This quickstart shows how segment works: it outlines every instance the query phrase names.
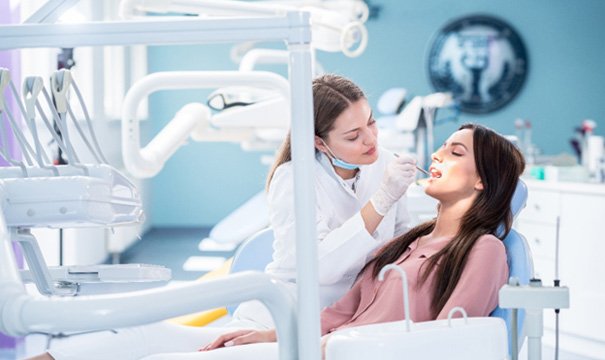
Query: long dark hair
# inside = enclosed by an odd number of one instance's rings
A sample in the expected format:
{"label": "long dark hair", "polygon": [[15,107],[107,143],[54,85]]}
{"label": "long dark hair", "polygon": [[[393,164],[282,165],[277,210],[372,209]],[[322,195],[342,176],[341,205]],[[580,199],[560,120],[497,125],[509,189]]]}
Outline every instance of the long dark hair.
{"label": "long dark hair", "polygon": [[[450,297],[458,282],[465,266],[470,251],[479,237],[485,234],[492,234],[496,236],[499,225],[504,224],[505,232],[500,239],[504,239],[512,227],[512,216],[510,205],[519,177],[525,169],[525,162],[522,154],[511,142],[486,127],[475,124],[464,124],[458,130],[469,129],[473,130],[473,145],[476,169],[484,187],[478,195],[469,209],[462,217],[460,227],[453,239],[441,250],[429,258],[421,271],[419,284],[425,282],[434,268],[436,278],[431,305],[431,310],[435,318]],[[387,243],[369,263],[361,271],[372,269],[373,276],[377,277],[383,266],[394,262],[401,257],[410,244],[422,236],[427,235],[434,229],[437,220],[431,220],[415,227],[403,235]]]}
{"label": "long dark hair", "polygon": [[[314,109],[314,123],[315,135],[325,140],[328,134],[333,128],[336,118],[348,108],[353,103],[365,97],[363,91],[350,80],[341,76],[332,74],[326,74],[314,79],[312,84],[312,88]],[[277,154],[266,181],[266,189],[268,190],[271,180],[276,169],[282,164],[291,160],[291,145],[290,134],[288,133]]]}

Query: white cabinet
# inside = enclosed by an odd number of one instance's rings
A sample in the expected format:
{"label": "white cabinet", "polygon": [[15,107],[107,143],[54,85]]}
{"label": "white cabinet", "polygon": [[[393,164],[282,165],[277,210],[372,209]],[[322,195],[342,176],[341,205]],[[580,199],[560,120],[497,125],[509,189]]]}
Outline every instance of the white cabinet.
{"label": "white cabinet", "polygon": [[[536,277],[540,277],[545,285],[552,286],[555,272],[556,220],[560,218],[559,277],[562,285],[570,287],[570,309],[560,311],[560,346],[564,350],[596,358],[605,358],[605,282],[600,275],[605,273],[605,229],[605,185],[572,183],[549,183],[533,181],[527,181],[529,191],[527,207],[521,212],[515,226],[527,239],[532,250]],[[550,345],[554,344],[555,319],[553,310],[544,310],[544,325],[545,331],[544,342]]]}

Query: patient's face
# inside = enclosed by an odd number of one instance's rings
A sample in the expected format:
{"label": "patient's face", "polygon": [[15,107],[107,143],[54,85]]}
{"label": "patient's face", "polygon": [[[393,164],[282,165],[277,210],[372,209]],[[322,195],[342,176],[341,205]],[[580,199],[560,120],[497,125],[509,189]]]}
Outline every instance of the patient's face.
{"label": "patient's face", "polygon": [[[349,106],[335,121],[333,129],[328,134],[327,139],[324,140],[335,156],[349,163],[362,165],[374,163],[378,157],[377,140],[377,126],[370,107],[366,99],[362,98]],[[322,144],[316,141],[316,145],[320,151],[327,152],[321,146]]]}
{"label": "patient's face", "polygon": [[478,190],[482,190],[482,185],[475,164],[475,155],[473,149],[473,130],[469,129],[465,129],[454,132],[446,141],[432,156],[432,161],[430,169],[431,177],[428,181],[426,189],[427,194],[439,200],[443,203],[454,202],[464,199],[474,199]]}

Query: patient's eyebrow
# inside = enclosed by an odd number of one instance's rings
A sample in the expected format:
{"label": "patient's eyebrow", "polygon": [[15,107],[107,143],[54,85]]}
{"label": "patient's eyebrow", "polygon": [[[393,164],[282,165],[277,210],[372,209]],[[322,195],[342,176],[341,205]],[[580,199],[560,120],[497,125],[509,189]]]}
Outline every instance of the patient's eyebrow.
{"label": "patient's eyebrow", "polygon": [[455,146],[457,145],[461,146],[466,150],[468,150],[467,146],[460,142],[453,142],[452,141],[451,146]]}

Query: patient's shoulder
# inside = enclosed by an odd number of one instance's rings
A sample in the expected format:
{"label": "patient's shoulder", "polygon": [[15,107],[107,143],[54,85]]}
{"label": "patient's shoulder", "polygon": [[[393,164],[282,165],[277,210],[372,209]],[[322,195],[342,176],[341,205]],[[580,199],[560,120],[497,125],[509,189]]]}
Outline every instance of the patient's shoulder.
{"label": "patient's shoulder", "polygon": [[506,250],[502,240],[491,234],[484,234],[478,238],[476,242],[471,251],[471,256],[479,256],[483,258],[487,257],[494,259],[506,259]]}
{"label": "patient's shoulder", "polygon": [[489,278],[499,277],[506,279],[508,270],[506,251],[502,241],[492,235],[483,235],[479,237],[468,255],[464,271],[474,278],[486,276]]}
{"label": "patient's shoulder", "polygon": [[501,249],[502,251],[506,250],[502,240],[492,234],[484,234],[479,237],[475,245],[475,247],[483,247],[497,249]]}
{"label": "patient's shoulder", "polygon": [[493,244],[491,245],[499,244],[503,246],[504,246],[502,240],[492,234],[484,234],[479,237],[477,241],[477,244],[481,243],[484,244]]}

